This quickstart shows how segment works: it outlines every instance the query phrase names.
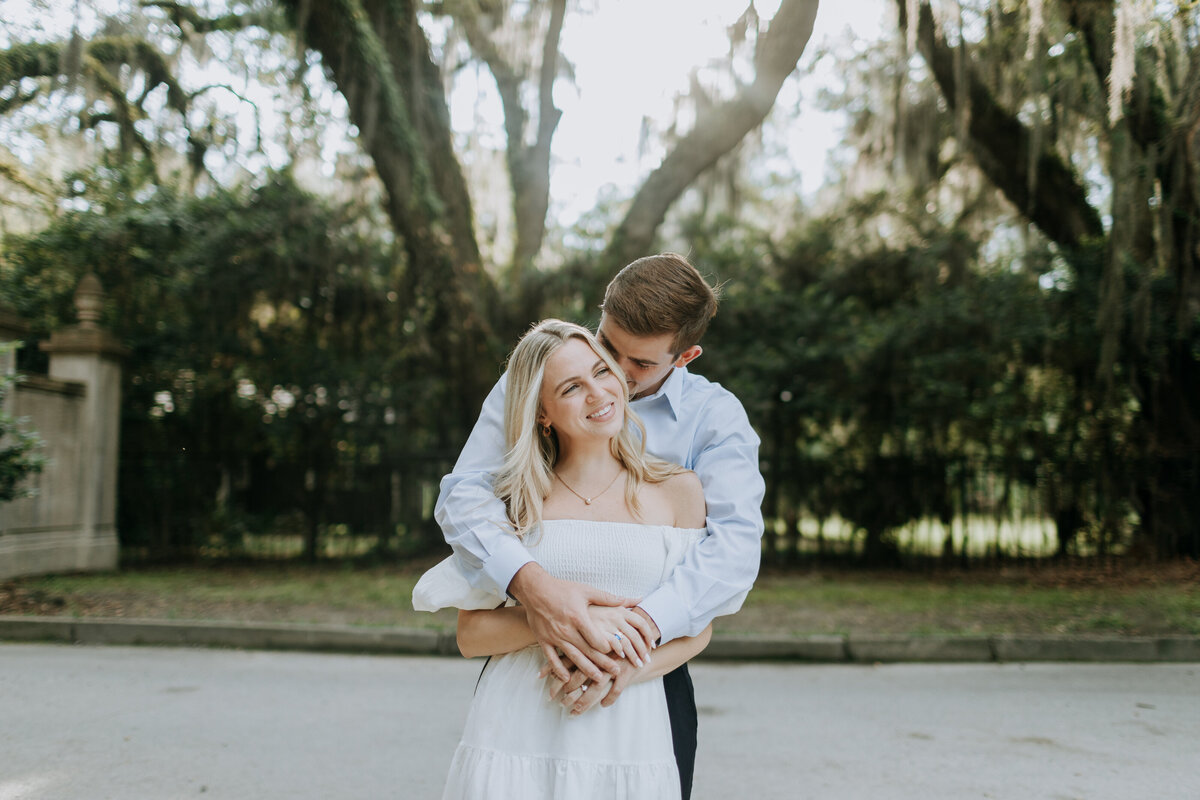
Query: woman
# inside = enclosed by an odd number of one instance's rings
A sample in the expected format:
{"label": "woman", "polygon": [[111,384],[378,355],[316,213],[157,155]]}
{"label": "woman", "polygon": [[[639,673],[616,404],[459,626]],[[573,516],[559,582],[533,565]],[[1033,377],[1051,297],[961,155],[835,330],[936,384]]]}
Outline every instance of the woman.
{"label": "woman", "polygon": [[[506,461],[495,481],[496,492],[506,503],[510,525],[542,566],[559,578],[588,583],[618,596],[641,597],[657,587],[703,531],[705,508],[699,480],[690,471],[647,457],[632,427],[641,425],[628,409],[627,385],[615,362],[584,327],[549,319],[535,326],[517,345],[508,362],[505,414]],[[414,591],[414,606],[430,610],[448,605],[459,606],[458,641],[464,656],[491,656],[482,673],[451,768],[444,798],[674,798],[680,794],[661,676],[704,649],[711,633],[670,641],[644,660],[628,646],[630,684],[609,708],[599,704],[613,684],[583,685],[569,692],[551,676],[543,683],[546,662],[519,606],[472,592],[448,560],[425,575]],[[636,635],[629,608],[593,608],[619,644]]]}

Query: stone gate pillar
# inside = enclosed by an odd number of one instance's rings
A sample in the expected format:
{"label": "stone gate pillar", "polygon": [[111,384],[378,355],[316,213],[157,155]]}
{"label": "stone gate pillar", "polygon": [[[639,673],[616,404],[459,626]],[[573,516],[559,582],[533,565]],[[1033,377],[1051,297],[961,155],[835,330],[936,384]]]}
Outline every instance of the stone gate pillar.
{"label": "stone gate pillar", "polygon": [[53,334],[48,342],[41,343],[40,348],[49,354],[49,378],[86,384],[77,451],[79,455],[80,509],[83,536],[89,544],[86,569],[113,569],[118,564],[118,545],[116,529],[116,494],[118,467],[121,373],[121,363],[127,352],[110,333],[98,324],[105,296],[101,284],[94,274],[88,273],[80,282],[75,295],[78,324]]}

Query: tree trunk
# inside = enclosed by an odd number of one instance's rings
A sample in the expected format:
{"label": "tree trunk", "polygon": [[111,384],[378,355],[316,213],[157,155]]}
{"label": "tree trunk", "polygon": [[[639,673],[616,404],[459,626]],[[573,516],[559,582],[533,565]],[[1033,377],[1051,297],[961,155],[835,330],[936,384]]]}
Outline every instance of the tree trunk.
{"label": "tree trunk", "polygon": [[[1200,361],[1193,345],[1196,335],[1195,309],[1200,301],[1194,262],[1200,238],[1195,138],[1200,126],[1200,96],[1181,104],[1185,118],[1172,128],[1173,113],[1151,82],[1135,82],[1121,120],[1109,130],[1116,192],[1126,192],[1150,154],[1162,195],[1158,220],[1163,234],[1156,239],[1145,191],[1113,208],[1114,223],[1101,285],[1098,326],[1101,340],[1092,369],[1105,381],[1112,381],[1112,364],[1120,360],[1139,404],[1134,428],[1148,462],[1137,469],[1129,502],[1143,512],[1139,534],[1161,558],[1200,553],[1200,473],[1194,467],[1195,453],[1200,452]],[[1030,161],[1031,132],[1015,116],[1001,108],[974,69],[966,68],[967,91],[958,86],[953,50],[937,30],[929,3],[920,3],[916,40],[945,99],[952,109],[963,95],[970,103],[969,146],[982,171],[1016,208],[1041,230],[1079,270],[1095,269],[1074,255],[1087,240],[1106,237],[1097,212],[1088,203],[1083,185],[1048,147]],[[1132,304],[1124,294],[1127,257],[1138,267],[1146,304],[1157,269],[1165,266],[1170,278],[1160,290],[1173,297],[1162,356],[1151,359],[1139,332],[1124,320]],[[1106,87],[1110,78],[1115,4],[1109,0],[1064,0],[1064,17],[1082,36],[1099,87]],[[1200,72],[1194,53],[1184,85],[1193,88]],[[896,0],[902,27],[909,25],[907,0]],[[1037,179],[1030,194],[1029,164],[1036,163]],[[1073,532],[1060,530],[1060,550]]]}
{"label": "tree trunk", "polygon": [[[526,144],[530,115],[524,104],[524,86],[531,77],[514,66],[494,43],[494,27],[487,22],[491,16],[503,13],[501,9],[489,9],[487,14],[475,3],[451,2],[443,5],[463,31],[472,50],[488,67],[496,83],[504,112],[506,137],[506,160],[511,189],[516,241],[506,275],[510,283],[519,287],[543,244],[549,205],[551,142],[562,113],[553,104],[553,89],[559,66],[559,46],[566,10],[566,0],[552,0],[538,68],[536,134],[533,142]],[[536,6],[530,13],[541,13]]]}
{"label": "tree trunk", "polygon": [[489,383],[479,363],[498,363],[502,350],[496,345],[489,313],[498,307],[493,286],[483,270],[473,230],[469,196],[453,149],[440,73],[430,58],[428,42],[416,19],[416,6],[410,2],[376,0],[317,3],[306,0],[280,0],[292,15],[306,44],[318,51],[347,101],[351,117],[387,191],[387,212],[407,254],[407,284],[405,298],[438,349],[428,357],[442,365],[446,426],[438,435],[444,445],[459,443],[471,427]]}

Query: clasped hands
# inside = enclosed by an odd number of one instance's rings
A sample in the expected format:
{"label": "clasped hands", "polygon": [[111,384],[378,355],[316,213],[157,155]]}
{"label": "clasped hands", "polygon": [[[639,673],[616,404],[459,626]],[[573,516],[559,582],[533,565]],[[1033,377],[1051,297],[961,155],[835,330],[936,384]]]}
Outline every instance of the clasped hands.
{"label": "clasped hands", "polygon": [[581,712],[598,702],[611,706],[639,669],[644,668],[660,635],[658,627],[645,611],[634,607],[638,601],[618,597],[589,586],[552,577],[534,562],[528,562],[513,578],[509,590],[525,608],[528,624],[548,661],[540,677],[550,676],[547,688],[551,696],[570,706],[579,706]]}
{"label": "clasped hands", "polygon": [[539,674],[539,678],[545,678],[548,697],[551,702],[558,702],[574,716],[584,713],[598,703],[605,708],[613,705],[625,688],[631,684],[638,673],[649,665],[654,645],[646,640],[646,620],[638,612],[626,607],[590,606],[588,611],[593,623],[602,631],[611,631],[612,647],[606,669],[602,671],[599,680],[592,677],[562,653],[558,654],[568,674],[565,681],[549,660]]}

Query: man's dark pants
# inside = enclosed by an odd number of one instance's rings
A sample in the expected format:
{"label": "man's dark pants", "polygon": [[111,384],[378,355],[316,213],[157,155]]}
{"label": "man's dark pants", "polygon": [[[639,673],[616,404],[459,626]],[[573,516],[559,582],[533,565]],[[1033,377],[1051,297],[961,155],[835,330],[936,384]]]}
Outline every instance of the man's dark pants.
{"label": "man's dark pants", "polygon": [[673,745],[681,781],[681,792],[682,800],[689,800],[691,793],[697,745],[698,719],[693,686],[686,663],[662,677],[671,724]]}

